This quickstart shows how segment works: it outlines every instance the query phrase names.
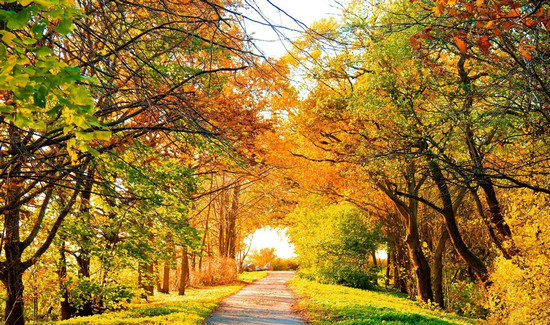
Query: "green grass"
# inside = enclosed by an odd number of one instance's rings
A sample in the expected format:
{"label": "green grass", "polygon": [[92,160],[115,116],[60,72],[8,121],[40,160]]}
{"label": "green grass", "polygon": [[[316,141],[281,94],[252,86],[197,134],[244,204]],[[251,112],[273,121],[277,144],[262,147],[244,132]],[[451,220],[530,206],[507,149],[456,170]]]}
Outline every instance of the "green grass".
{"label": "green grass", "polygon": [[476,324],[481,322],[436,310],[432,310],[422,307],[417,303],[395,293],[379,292],[357,289],[336,285],[326,285],[295,277],[290,282],[290,287],[300,296],[304,298],[298,302],[298,307],[306,312],[311,324],[381,324],[404,325],[412,324],[441,325],[454,324],[459,325]]}
{"label": "green grass", "polygon": [[42,322],[37,324],[76,325],[112,325],[135,324],[153,324],[157,325],[166,324],[182,325],[201,324],[204,320],[210,314],[223,298],[235,293],[241,289],[245,284],[253,282],[266,276],[268,272],[251,272],[241,274],[237,277],[239,281],[233,284],[220,286],[193,288],[187,289],[184,296],[179,296],[176,294],[158,294],[153,297],[147,302],[135,303],[130,305],[128,309],[115,312],[108,312],[104,314],[85,317],[78,317],[63,321]]}

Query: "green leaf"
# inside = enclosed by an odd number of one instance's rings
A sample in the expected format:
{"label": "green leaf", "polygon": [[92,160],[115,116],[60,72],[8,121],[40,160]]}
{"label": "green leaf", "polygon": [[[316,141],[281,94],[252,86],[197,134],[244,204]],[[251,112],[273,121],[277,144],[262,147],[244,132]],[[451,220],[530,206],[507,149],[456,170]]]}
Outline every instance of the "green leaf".
{"label": "green leaf", "polygon": [[28,127],[32,122],[26,115],[27,114],[17,113],[16,116],[14,123],[17,127],[22,128]]}
{"label": "green leaf", "polygon": [[41,57],[49,55],[53,53],[53,51],[51,48],[44,46],[42,46],[32,51],[38,56]]}
{"label": "green leaf", "polygon": [[9,81],[10,86],[15,87],[15,86],[22,87],[26,87],[29,82],[29,75],[27,74],[20,74],[15,76]]}
{"label": "green leaf", "polygon": [[73,23],[72,19],[68,18],[63,18],[59,23],[54,29],[57,33],[64,35],[68,34],[72,29],[73,25]]}
{"label": "green leaf", "polygon": [[0,105],[0,113],[12,113],[16,110],[15,109],[13,106],[9,105]]}
{"label": "green leaf", "polygon": [[99,154],[99,152],[97,150],[93,148],[89,145],[85,143],[81,143],[79,146],[79,149],[83,152],[88,152],[94,156],[98,156]]}
{"label": "green leaf", "polygon": [[31,12],[28,8],[23,10],[13,15],[13,13],[8,20],[7,27],[14,30],[20,29],[26,25],[29,21],[31,17]]}
{"label": "green leaf", "polygon": [[45,87],[41,87],[33,94],[34,104],[42,108],[45,108],[46,106],[46,98],[47,90]]}
{"label": "green leaf", "polygon": [[32,33],[33,33],[34,37],[39,38],[43,36],[44,32],[44,30],[48,24],[49,23],[45,20],[41,20],[35,23],[34,23],[31,29]]}
{"label": "green leaf", "polygon": [[[55,118],[61,109],[62,107],[61,105],[57,105],[53,107],[53,108],[46,112],[46,115],[50,117],[51,118]],[[66,134],[65,131],[64,133]]]}
{"label": "green leaf", "polygon": [[78,131],[74,134],[76,134],[76,136],[79,140],[83,140],[88,141],[93,140],[95,137],[95,132],[86,132]]}

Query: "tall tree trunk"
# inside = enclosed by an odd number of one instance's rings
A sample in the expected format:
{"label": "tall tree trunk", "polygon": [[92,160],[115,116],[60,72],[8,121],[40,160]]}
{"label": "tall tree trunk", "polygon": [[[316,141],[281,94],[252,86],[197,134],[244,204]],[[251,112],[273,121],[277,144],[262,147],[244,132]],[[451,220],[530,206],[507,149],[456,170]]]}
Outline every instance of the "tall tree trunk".
{"label": "tall tree trunk", "polygon": [[20,262],[15,265],[11,266],[6,269],[5,276],[2,280],[3,283],[6,288],[6,295],[5,320],[4,325],[25,325],[24,314],[24,304],[23,295],[24,287],[22,279],[24,270],[21,267]]}
{"label": "tall tree trunk", "polygon": [[431,175],[438,188],[443,207],[440,212],[443,214],[446,226],[451,242],[457,253],[462,259],[473,271],[484,286],[489,285],[489,277],[488,270],[484,263],[471,252],[464,242],[460,233],[456,220],[456,215],[453,206],[453,201],[447,185],[447,182],[438,164],[434,159],[430,159],[428,163]]}
{"label": "tall tree trunk", "polygon": [[407,276],[406,272],[402,272],[405,270],[409,270],[408,265],[404,260],[405,256],[404,252],[400,252],[396,251],[394,254],[394,261],[396,262],[394,270],[393,279],[393,283],[395,288],[399,289],[401,293],[410,295],[407,284]]}
{"label": "tall tree trunk", "polygon": [[406,241],[408,248],[409,252],[409,256],[413,267],[416,278],[416,286],[421,300],[425,302],[433,301],[433,294],[431,280],[431,273],[430,266],[421,248],[420,243],[417,237],[412,236],[408,236]]}
{"label": "tall tree trunk", "polygon": [[181,265],[180,278],[178,292],[179,295],[184,295],[188,280],[189,276],[189,265],[188,260],[187,247],[183,247],[182,250],[182,256]]}
{"label": "tall tree trunk", "polygon": [[445,250],[446,243],[448,239],[448,233],[446,228],[444,228],[439,238],[438,243],[434,252],[434,257],[432,270],[433,272],[433,280],[434,300],[441,308],[445,307],[443,291],[443,254]]}
{"label": "tall tree trunk", "polygon": [[[84,233],[80,237],[79,242],[78,255],[75,256],[79,270],[79,276],[89,281],[91,276],[90,269],[91,265],[90,256],[90,247],[92,244],[91,235]],[[90,205],[91,195],[94,183],[94,173],[91,167],[88,171],[88,175],[83,189],[81,193],[80,202],[79,218],[85,221],[88,226],[90,223]],[[94,304],[92,296],[82,295],[78,298],[83,302],[77,312],[77,316],[89,316],[95,314],[93,306]]]}
{"label": "tall tree trunk", "polygon": [[71,305],[69,292],[67,286],[67,265],[65,253],[65,241],[63,240],[59,251],[60,259],[59,257],[58,275],[59,283],[59,287],[61,294],[62,299],[60,303],[60,311],[61,319],[64,320],[68,319],[72,317],[74,313],[74,309],[72,305]]}
{"label": "tall tree trunk", "polygon": [[374,249],[372,252],[371,250],[371,255],[373,262],[373,266],[376,267],[378,266],[376,255],[376,251]]}
{"label": "tall tree trunk", "polygon": [[170,265],[169,263],[165,263],[163,269],[163,277],[162,286],[160,290],[159,291],[163,293],[169,293],[170,289]]}
{"label": "tall tree trunk", "polygon": [[238,215],[239,205],[240,185],[240,181],[238,181],[235,186],[233,190],[232,200],[231,207],[228,214],[227,235],[226,234],[227,242],[226,248],[227,250],[226,256],[235,259],[236,255],[236,236],[237,238],[236,229],[236,220]]}
{"label": "tall tree trunk", "polygon": [[413,198],[418,196],[418,192],[421,186],[425,181],[425,177],[417,182],[415,177],[416,169],[414,163],[410,163],[407,167],[405,177],[407,184],[408,204],[395,195],[388,183],[379,183],[378,185],[395,204],[398,212],[401,217],[401,221],[405,224],[406,233],[405,242],[407,246],[410,260],[416,279],[416,286],[420,299],[425,302],[433,301],[433,295],[431,279],[431,273],[430,266],[422,250],[420,242],[420,237],[418,229],[418,200]]}
{"label": "tall tree trunk", "polygon": [[[495,228],[501,242],[510,241],[510,247],[504,255],[505,258],[510,259],[519,252],[512,239],[512,233],[510,227],[505,221],[494,187],[491,177],[486,175],[484,159],[476,144],[476,138],[473,130],[470,124],[466,124],[465,129],[465,140],[467,145],[470,158],[473,162],[475,167],[473,174],[475,179],[485,194],[486,201],[489,207],[489,212],[491,215],[491,223]],[[457,63],[458,72],[460,80],[463,85],[462,89],[465,93],[465,98],[463,104],[462,111],[467,113],[471,112],[474,102],[474,90],[472,87],[472,80],[468,75],[469,72],[465,66],[467,58],[463,53]]]}
{"label": "tall tree trunk", "polygon": [[15,205],[15,207],[9,210],[4,212],[4,249],[6,260],[2,270],[1,279],[6,289],[5,322],[6,325],[22,325],[25,323],[24,316],[24,306],[23,293],[24,289],[22,277],[25,270],[22,264],[22,253],[20,237],[20,208],[17,202],[22,195],[21,190],[23,187],[22,179],[18,176],[21,172],[21,164],[17,163],[13,168],[7,181],[6,192],[6,206]]}
{"label": "tall tree trunk", "polygon": [[385,285],[386,289],[389,285],[389,282],[390,276],[392,272],[391,270],[394,266],[392,260],[392,255],[394,255],[390,252],[388,252],[387,257],[385,279]]}

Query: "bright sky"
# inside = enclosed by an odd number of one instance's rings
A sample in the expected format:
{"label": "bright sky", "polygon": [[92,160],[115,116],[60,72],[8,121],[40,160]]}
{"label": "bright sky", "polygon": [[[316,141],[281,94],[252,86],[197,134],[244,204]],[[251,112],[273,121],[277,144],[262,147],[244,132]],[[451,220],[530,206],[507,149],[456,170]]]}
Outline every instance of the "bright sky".
{"label": "bright sky", "polygon": [[[300,31],[305,27],[293,20],[296,20],[308,26],[312,23],[320,19],[336,14],[340,11],[339,6],[334,0],[245,0],[244,2],[249,5],[250,9],[244,14],[252,19],[264,22],[266,18],[273,25],[285,26],[291,30],[278,29],[289,39],[294,40],[299,36],[299,32],[292,32],[292,30]],[[245,28],[249,34],[253,33],[254,38],[264,54],[269,57],[279,57],[286,53],[285,47],[289,45],[281,43],[280,36],[275,33],[271,27],[247,21]],[[288,17],[287,14],[293,18]]]}
{"label": "bright sky", "polygon": [[[294,252],[294,246],[290,242],[284,229],[273,229],[268,227],[257,230],[252,237],[251,251],[255,250],[259,250],[263,248],[275,248],[275,253],[278,257],[283,258],[287,258],[291,257],[296,256]],[[244,241],[249,243],[249,238]]]}

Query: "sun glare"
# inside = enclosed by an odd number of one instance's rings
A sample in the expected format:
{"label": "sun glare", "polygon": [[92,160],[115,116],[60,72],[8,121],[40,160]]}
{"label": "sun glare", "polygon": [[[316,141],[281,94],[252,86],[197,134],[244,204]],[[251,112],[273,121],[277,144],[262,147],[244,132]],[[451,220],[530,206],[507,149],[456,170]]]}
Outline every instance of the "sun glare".
{"label": "sun glare", "polygon": [[265,227],[257,230],[251,237],[247,238],[246,242],[250,242],[250,238],[252,240],[251,247],[250,251],[257,250],[264,248],[275,248],[275,253],[278,257],[283,258],[288,258],[296,256],[294,249],[294,245],[290,241],[287,234],[286,229],[274,229],[269,227]]}

